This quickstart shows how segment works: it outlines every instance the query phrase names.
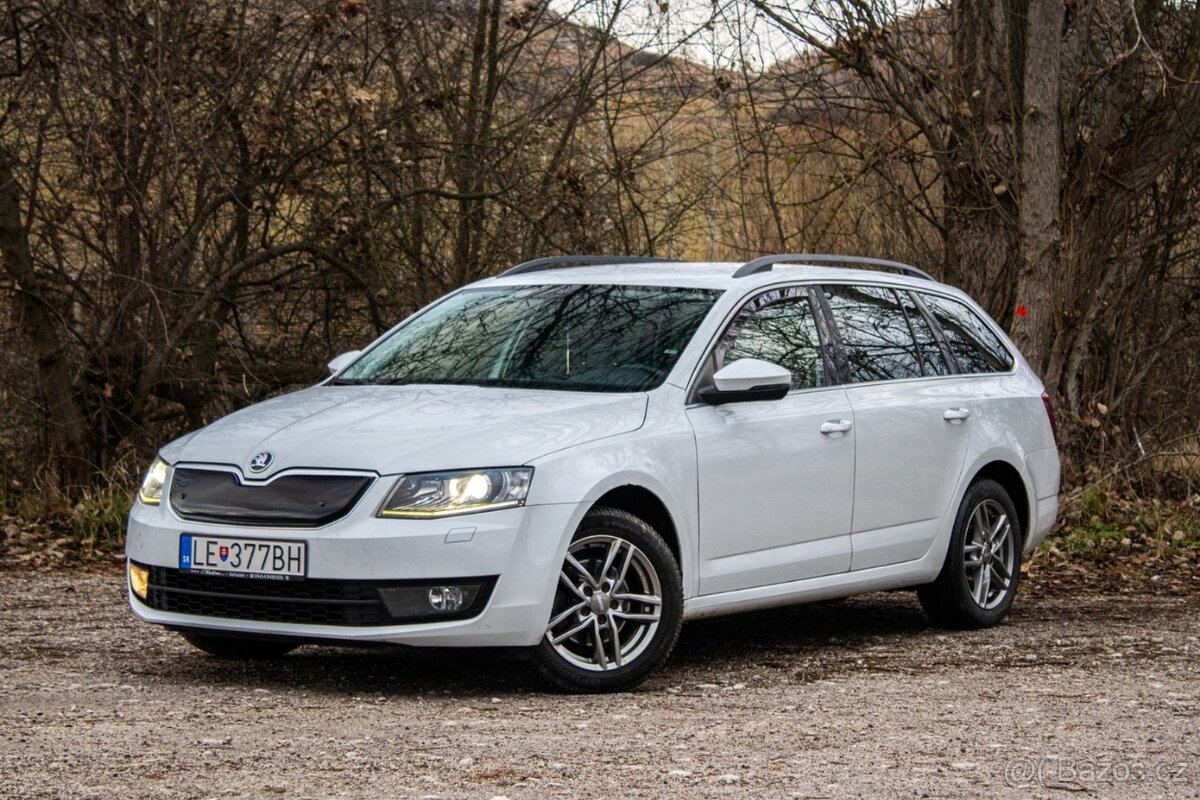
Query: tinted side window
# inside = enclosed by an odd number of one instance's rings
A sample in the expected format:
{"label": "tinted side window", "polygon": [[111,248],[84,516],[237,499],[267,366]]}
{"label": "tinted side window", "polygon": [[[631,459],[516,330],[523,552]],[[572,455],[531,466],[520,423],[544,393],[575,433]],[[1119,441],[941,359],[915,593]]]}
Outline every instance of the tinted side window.
{"label": "tinted side window", "polygon": [[826,382],[819,338],[806,290],[801,288],[790,288],[766,293],[749,302],[739,313],[717,348],[717,369],[742,358],[753,358],[772,362],[792,372],[792,388],[797,389],[825,386]]}
{"label": "tinted side window", "polygon": [[891,289],[876,287],[834,285],[825,287],[826,296],[842,339],[849,366],[851,382],[865,382],[918,377],[922,375],[921,361],[917,353],[907,319],[896,295]]}
{"label": "tinted side window", "polygon": [[921,297],[945,335],[947,342],[963,373],[979,373],[1006,372],[1013,367],[1013,358],[1001,341],[978,315],[963,303],[923,293]]}
{"label": "tinted side window", "polygon": [[922,373],[926,376],[947,375],[951,372],[933,330],[909,293],[905,291],[896,291],[905,312],[914,337],[918,355],[921,361]]}

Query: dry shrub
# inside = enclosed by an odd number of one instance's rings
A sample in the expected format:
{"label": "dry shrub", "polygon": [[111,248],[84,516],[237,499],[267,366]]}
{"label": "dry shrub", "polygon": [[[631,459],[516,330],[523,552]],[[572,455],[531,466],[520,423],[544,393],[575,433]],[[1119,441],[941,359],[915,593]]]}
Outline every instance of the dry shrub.
{"label": "dry shrub", "polygon": [[1120,420],[1113,419],[1103,405],[1095,404],[1079,418],[1064,420],[1061,434],[1064,474],[1058,526],[1044,547],[1051,552],[1090,556],[1123,553],[1135,560],[1155,560],[1173,557],[1182,550],[1200,547],[1200,435],[1195,432],[1160,441],[1152,431],[1140,432],[1126,429]]}
{"label": "dry shrub", "polygon": [[105,482],[85,489],[77,500],[70,499],[61,489],[56,481],[40,473],[11,505],[11,514],[6,517],[5,536],[0,542],[0,550],[9,559],[23,560],[26,555],[35,560],[63,560],[71,557],[89,559],[118,552],[123,547],[127,517],[141,476],[131,455],[115,463],[107,473]]}

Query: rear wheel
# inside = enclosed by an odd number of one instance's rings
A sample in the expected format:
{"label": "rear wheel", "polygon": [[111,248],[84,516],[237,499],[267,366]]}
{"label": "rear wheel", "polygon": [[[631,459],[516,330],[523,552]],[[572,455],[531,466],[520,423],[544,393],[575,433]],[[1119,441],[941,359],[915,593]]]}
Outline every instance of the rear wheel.
{"label": "rear wheel", "polygon": [[599,692],[630,688],[643,680],[668,657],[676,642],[682,623],[682,587],[679,569],[674,556],[658,534],[646,522],[626,512],[600,506],[587,513],[569,547],[560,571],[554,606],[542,642],[534,648],[535,660],[544,676],[560,689],[577,692]]}
{"label": "rear wheel", "polygon": [[234,660],[253,660],[278,658],[298,648],[298,643],[284,639],[240,637],[225,636],[190,630],[180,631],[181,636],[190,644],[206,653],[220,658]]}
{"label": "rear wheel", "polygon": [[969,488],[959,509],[943,568],[935,582],[918,588],[918,596],[925,612],[936,625],[956,628],[981,628],[997,624],[1007,615],[1016,595],[1019,583],[1023,534],[1015,507],[1006,490],[997,482],[985,479],[977,482]]}

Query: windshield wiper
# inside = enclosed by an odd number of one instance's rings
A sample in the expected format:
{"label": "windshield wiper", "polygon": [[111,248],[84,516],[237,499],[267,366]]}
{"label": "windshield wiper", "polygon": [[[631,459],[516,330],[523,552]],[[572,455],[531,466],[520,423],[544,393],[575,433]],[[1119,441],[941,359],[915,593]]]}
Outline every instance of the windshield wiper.
{"label": "windshield wiper", "polygon": [[326,385],[360,385],[393,386],[425,385],[440,386],[506,387],[519,387],[523,384],[493,379],[487,379],[451,378],[441,379],[402,377],[394,378],[334,378],[329,380]]}

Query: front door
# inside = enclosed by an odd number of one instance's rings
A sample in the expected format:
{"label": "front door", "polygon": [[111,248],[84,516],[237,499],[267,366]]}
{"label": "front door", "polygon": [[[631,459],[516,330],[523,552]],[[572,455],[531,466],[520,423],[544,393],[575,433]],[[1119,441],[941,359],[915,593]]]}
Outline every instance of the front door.
{"label": "front door", "polygon": [[740,358],[757,358],[783,366],[792,372],[792,389],[782,400],[732,403],[720,406],[692,405],[687,412],[696,436],[699,479],[699,593],[713,594],[844,572],[850,568],[850,530],[853,501],[855,428],[845,389],[832,383],[809,290],[801,286],[760,293],[743,307],[711,355],[702,384],[717,369]]}

